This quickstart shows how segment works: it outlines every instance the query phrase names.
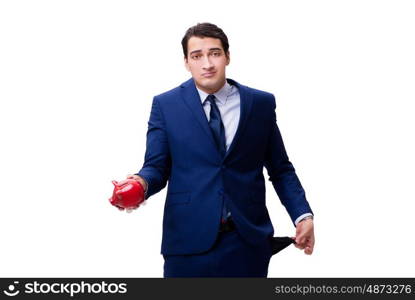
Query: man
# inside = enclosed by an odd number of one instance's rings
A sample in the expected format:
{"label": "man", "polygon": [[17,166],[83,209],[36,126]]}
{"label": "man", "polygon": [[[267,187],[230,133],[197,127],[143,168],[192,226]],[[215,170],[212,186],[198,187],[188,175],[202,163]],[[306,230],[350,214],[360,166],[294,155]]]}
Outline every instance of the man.
{"label": "man", "polygon": [[276,121],[274,96],[266,92],[250,88],[226,77],[225,70],[230,61],[229,43],[225,33],[215,25],[208,23],[200,23],[188,29],[182,41],[185,66],[193,77],[174,89],[154,97],[148,127],[144,167],[137,173],[128,177],[139,181],[144,187],[147,199],[161,190],[169,182],[163,217],[163,232],[161,252],[165,258],[164,277],[266,277],[271,256],[271,241],[274,232],[265,203],[265,185],[263,173],[264,166],[277,193],[296,227],[296,247],[308,254],[313,253],[314,241],[313,214],[294,168],[287,156]]}

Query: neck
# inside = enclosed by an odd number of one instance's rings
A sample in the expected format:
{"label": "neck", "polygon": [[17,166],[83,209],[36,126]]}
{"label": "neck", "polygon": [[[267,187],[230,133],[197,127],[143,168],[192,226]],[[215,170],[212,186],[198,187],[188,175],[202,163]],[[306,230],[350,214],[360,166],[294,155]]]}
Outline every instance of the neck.
{"label": "neck", "polygon": [[219,86],[218,84],[219,87],[210,89],[203,87],[199,86],[195,81],[195,83],[198,89],[199,89],[208,94],[213,94],[220,90],[225,84],[226,83],[226,79],[224,79],[223,84],[222,82]]}

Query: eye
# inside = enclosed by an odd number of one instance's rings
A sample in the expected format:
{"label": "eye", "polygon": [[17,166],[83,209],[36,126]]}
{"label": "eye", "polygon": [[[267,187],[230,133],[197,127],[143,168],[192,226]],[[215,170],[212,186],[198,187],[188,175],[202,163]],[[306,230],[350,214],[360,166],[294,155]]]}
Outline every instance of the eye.
{"label": "eye", "polygon": [[194,59],[199,59],[200,57],[200,55],[195,55],[191,57]]}

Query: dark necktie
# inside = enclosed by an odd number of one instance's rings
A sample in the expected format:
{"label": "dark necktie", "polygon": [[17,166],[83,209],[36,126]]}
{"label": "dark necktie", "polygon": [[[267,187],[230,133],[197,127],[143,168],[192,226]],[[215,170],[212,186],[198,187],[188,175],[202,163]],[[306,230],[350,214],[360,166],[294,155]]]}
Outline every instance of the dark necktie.
{"label": "dark necktie", "polygon": [[217,146],[220,153],[221,153],[222,157],[225,155],[226,151],[226,143],[225,132],[223,123],[221,119],[220,112],[218,108],[215,100],[217,99],[215,97],[212,93],[212,95],[207,96],[206,101],[210,102],[211,106],[210,115],[209,125],[211,129],[213,135]]}
{"label": "dark necktie", "polygon": [[[209,125],[210,127],[219,151],[224,158],[226,151],[226,140],[224,127],[223,123],[221,119],[220,112],[215,101],[216,97],[212,94],[206,98],[206,101],[209,101],[211,105]],[[226,220],[228,213],[225,203],[224,202],[222,212],[222,223]]]}

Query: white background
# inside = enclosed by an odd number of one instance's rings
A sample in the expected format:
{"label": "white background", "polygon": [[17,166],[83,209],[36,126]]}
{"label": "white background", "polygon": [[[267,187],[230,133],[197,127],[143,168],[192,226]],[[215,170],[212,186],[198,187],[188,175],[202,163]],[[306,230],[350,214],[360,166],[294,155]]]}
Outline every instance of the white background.
{"label": "white background", "polygon": [[[277,99],[277,119],[289,156],[306,191],[307,197],[315,213],[316,246],[313,255],[309,256],[292,246],[272,258],[268,277],[415,276],[414,244],[414,156],[415,10],[413,1],[207,1],[1,1],[0,6],[0,152],[0,277],[39,276],[163,277],[163,261],[160,250],[165,189],[149,199],[147,205],[130,214],[120,212],[109,204],[113,179],[121,180],[140,169],[144,158],[147,124],[153,96],[175,87],[191,76],[184,68],[180,41],[187,28],[203,21],[215,23],[225,31],[230,41],[231,62],[226,75],[248,86],[274,93]],[[264,169],[267,183],[267,204],[277,235],[294,235],[295,230]]]}

